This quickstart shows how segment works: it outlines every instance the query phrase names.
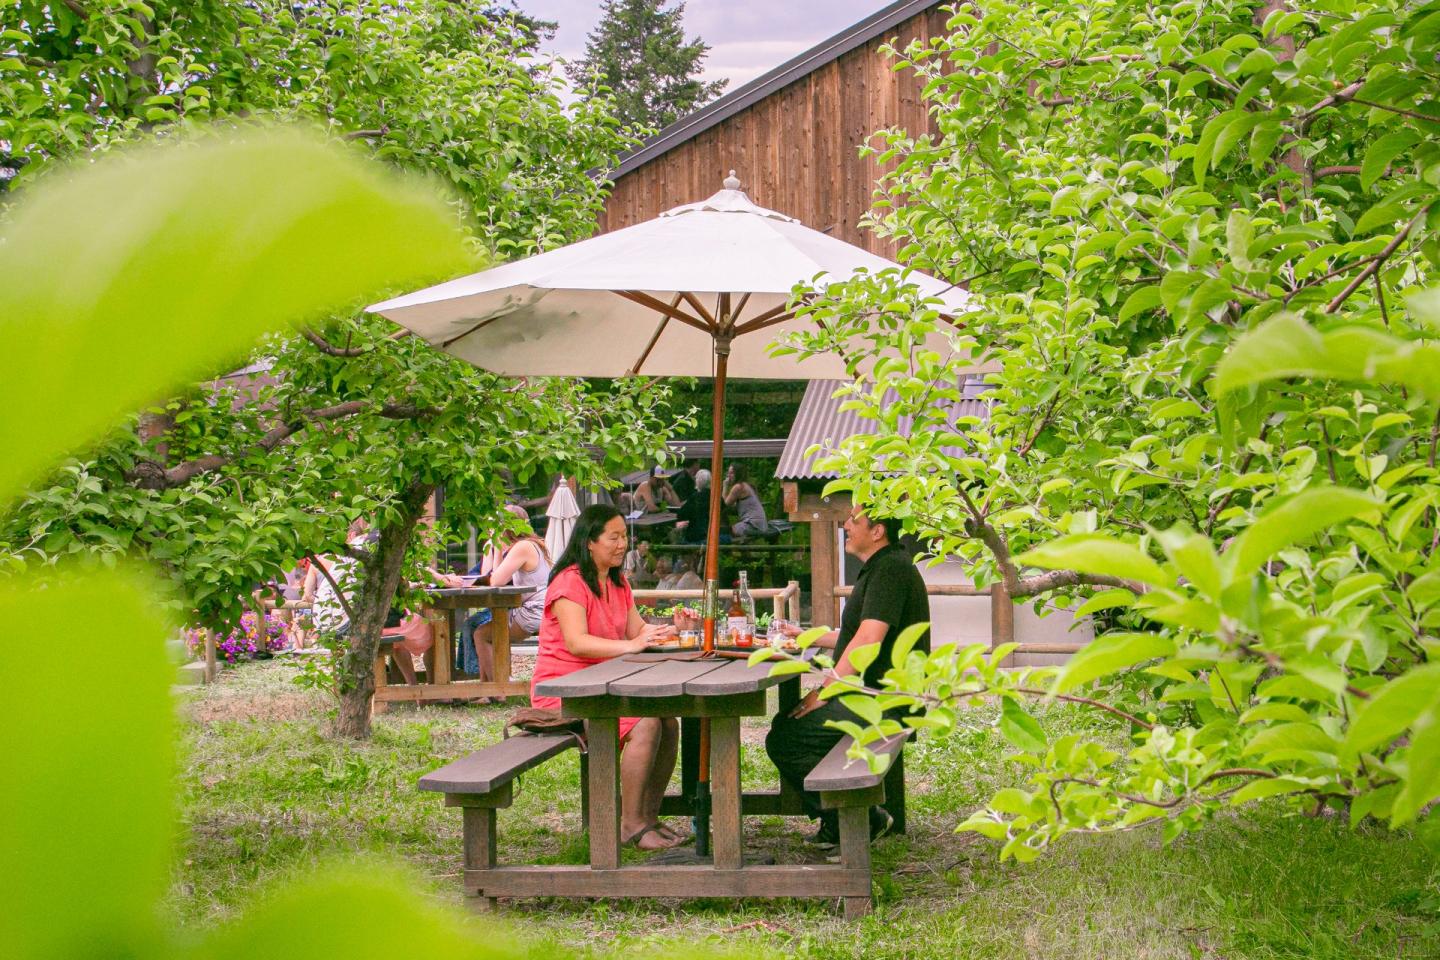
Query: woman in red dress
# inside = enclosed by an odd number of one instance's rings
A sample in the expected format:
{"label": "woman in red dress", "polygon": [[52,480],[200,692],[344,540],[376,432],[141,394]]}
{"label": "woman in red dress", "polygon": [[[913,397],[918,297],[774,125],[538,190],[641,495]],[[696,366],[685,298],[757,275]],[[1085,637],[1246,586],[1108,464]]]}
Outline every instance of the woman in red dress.
{"label": "woman in red dress", "polygon": [[[628,543],[623,514],[611,505],[593,505],[582,512],[564,552],[555,563],[546,594],[531,695],[533,707],[559,709],[559,698],[535,696],[536,684],[618,656],[638,652],[673,632],[673,626],[648,625],[637,611],[630,586],[621,571]],[[685,839],[658,821],[660,803],[675,767],[678,745],[678,724],[674,718],[621,718],[621,837],[642,850],[666,849]]]}

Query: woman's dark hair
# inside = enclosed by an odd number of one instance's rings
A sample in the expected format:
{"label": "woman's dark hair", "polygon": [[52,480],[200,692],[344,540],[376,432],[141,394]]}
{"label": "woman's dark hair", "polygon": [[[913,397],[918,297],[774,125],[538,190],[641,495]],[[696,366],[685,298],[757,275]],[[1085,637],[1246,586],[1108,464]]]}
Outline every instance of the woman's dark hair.
{"label": "woman's dark hair", "polygon": [[748,469],[743,463],[733,462],[730,466],[735,484],[744,483],[748,483]]}
{"label": "woman's dark hair", "polygon": [[[620,510],[610,504],[596,504],[583,509],[568,542],[552,569],[549,580],[553,581],[560,573],[572,566],[577,567],[582,578],[596,596],[600,594],[598,570],[587,546],[600,538],[605,527],[612,519],[624,516]],[[623,586],[624,582],[620,566],[610,570],[609,579],[615,586]]]}

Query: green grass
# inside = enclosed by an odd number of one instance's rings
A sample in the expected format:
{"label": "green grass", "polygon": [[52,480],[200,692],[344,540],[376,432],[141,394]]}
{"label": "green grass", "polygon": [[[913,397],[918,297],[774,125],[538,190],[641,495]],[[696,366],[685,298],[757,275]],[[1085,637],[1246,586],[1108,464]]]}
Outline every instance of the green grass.
{"label": "green grass", "polygon": [[[583,955],[685,955],[697,944],[752,955],[814,957],[1323,958],[1440,956],[1440,868],[1410,836],[1370,827],[1353,832],[1335,818],[1290,817],[1274,806],[1228,814],[1166,849],[1155,831],[1071,838],[1031,865],[1000,864],[990,842],[952,833],[955,824],[991,791],[1020,777],[998,738],[982,731],[923,741],[907,750],[910,834],[876,844],[877,910],[861,924],[848,924],[824,901],[519,901],[502,910],[511,934],[538,947],[563,945]],[[273,661],[226,670],[218,684],[182,695],[181,791],[182,845],[168,907],[183,925],[208,925],[233,916],[266,891],[280,896],[299,877],[342,859],[407,864],[417,896],[459,904],[460,817],[435,795],[421,795],[413,785],[420,774],[498,738],[508,707],[401,708],[377,720],[374,740],[363,745],[330,741],[325,734],[331,708],[325,697],[293,687],[289,663]],[[525,776],[513,807],[500,812],[501,859],[512,862],[583,863],[586,857],[578,814],[578,760],[573,751]],[[792,863],[807,857],[797,840],[805,821],[750,817],[746,845]],[[747,785],[773,784],[775,776],[760,745],[764,724],[747,720],[743,768]],[[1091,722],[1071,708],[1055,708],[1042,721],[1052,733]]]}

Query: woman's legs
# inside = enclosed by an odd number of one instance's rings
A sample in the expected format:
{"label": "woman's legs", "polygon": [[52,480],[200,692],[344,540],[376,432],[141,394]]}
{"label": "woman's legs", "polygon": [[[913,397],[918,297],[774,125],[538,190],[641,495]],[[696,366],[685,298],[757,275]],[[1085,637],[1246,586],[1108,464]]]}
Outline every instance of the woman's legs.
{"label": "woman's legs", "polygon": [[413,657],[409,651],[398,644],[394,644],[391,649],[392,660],[408,685],[416,685],[418,681],[414,666]]}
{"label": "woman's legs", "polygon": [[[477,627],[472,634],[475,654],[478,662],[477,676],[480,681],[497,680],[495,668],[494,651],[491,641],[493,620]],[[509,624],[509,638],[512,644],[530,636],[531,632],[511,618]],[[481,703],[501,703],[504,697],[483,697]]]}
{"label": "woman's legs", "polygon": [[493,648],[490,641],[493,620],[476,627],[473,633],[474,648],[478,664],[477,678],[483,681],[495,679],[494,660]]}
{"label": "woman's legs", "polygon": [[[620,764],[621,786],[621,837],[631,838],[656,825],[661,797],[673,771],[678,741],[676,720],[653,718],[642,718],[627,736]],[[675,844],[664,835],[653,831],[638,839],[637,847],[644,850],[663,849]]]}
{"label": "woman's legs", "polygon": [[678,721],[674,718],[660,718],[660,741],[645,789],[643,808],[648,823],[658,823],[661,803],[674,770],[678,751]]}

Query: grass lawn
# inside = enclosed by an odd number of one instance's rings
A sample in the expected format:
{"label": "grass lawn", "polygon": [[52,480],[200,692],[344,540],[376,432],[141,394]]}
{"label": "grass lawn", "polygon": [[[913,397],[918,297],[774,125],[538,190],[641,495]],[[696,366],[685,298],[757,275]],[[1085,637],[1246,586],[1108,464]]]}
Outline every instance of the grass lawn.
{"label": "grass lawn", "polygon": [[[512,935],[540,949],[557,943],[584,955],[687,955],[696,944],[760,956],[839,957],[1269,958],[1440,957],[1440,867],[1411,836],[1368,827],[1354,833],[1336,818],[1296,818],[1265,806],[1226,816],[1166,849],[1154,831],[1072,839],[1031,865],[1000,864],[991,842],[953,833],[954,825],[990,791],[1021,777],[998,738],[984,731],[922,741],[908,750],[910,833],[876,844],[877,908],[864,922],[847,925],[825,901],[520,901],[504,905],[502,916]],[[459,905],[460,815],[414,787],[417,776],[499,736],[507,706],[399,708],[377,720],[374,739],[366,744],[336,743],[325,738],[331,705],[326,697],[293,686],[294,667],[279,660],[227,669],[217,684],[181,693],[181,848],[168,906],[183,925],[208,925],[232,916],[266,893],[282,896],[287,883],[341,859],[405,864],[417,895]],[[586,857],[578,814],[578,759],[572,751],[525,776],[513,807],[499,812],[501,861],[582,863]],[[747,818],[747,846],[788,863],[807,859],[798,834],[808,821]],[[774,784],[762,747],[764,720],[746,720],[743,765],[747,785]],[[1056,707],[1041,720],[1051,734],[1092,722],[1075,708]]]}

